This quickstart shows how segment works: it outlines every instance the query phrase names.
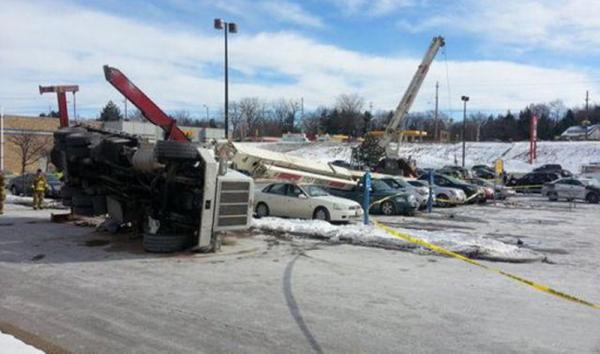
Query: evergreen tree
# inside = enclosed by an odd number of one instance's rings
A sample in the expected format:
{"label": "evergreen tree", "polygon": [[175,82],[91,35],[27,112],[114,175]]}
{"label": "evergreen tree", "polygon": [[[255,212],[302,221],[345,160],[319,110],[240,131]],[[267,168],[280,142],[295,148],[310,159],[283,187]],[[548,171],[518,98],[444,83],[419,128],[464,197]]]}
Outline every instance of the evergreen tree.
{"label": "evergreen tree", "polygon": [[123,119],[123,117],[117,105],[116,105],[111,101],[109,101],[103,109],[98,120],[101,121],[118,121]]}
{"label": "evergreen tree", "polygon": [[355,155],[359,162],[371,167],[376,165],[379,161],[385,154],[385,149],[379,145],[379,139],[371,136],[367,135],[364,140],[358,148]]}

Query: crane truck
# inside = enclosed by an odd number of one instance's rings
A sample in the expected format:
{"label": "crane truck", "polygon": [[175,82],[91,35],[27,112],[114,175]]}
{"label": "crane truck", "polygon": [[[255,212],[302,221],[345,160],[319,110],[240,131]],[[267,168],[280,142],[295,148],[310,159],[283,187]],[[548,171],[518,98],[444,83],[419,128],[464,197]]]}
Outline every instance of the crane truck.
{"label": "crane truck", "polygon": [[[430,68],[432,62],[440,48],[444,46],[445,42],[443,36],[438,36],[433,38],[431,43],[400,102],[399,103],[378,144],[385,149],[385,157],[379,161],[378,165],[375,167],[375,171],[388,174],[396,175],[400,174],[409,177],[416,177],[416,166],[409,160],[399,156],[399,148],[402,141],[402,135],[400,130],[403,129],[404,120],[414,101]],[[390,143],[395,140],[395,147]]]}
{"label": "crane truck", "polygon": [[108,214],[111,220],[120,225],[131,225],[143,235],[143,247],[150,252],[174,252],[189,248],[205,251],[217,251],[220,245],[219,231],[245,229],[250,226],[253,209],[253,179],[233,170],[227,171],[225,161],[216,159],[214,148],[197,146],[191,142],[177,124],[119,70],[108,66],[104,66],[105,79],[110,83],[141,111],[143,116],[164,131],[164,139],[153,144],[135,135],[84,125],[64,126],[54,133],[54,146],[51,156],[53,164],[64,173],[65,185],[62,189],[62,203],[71,207],[74,214],[89,216]]}

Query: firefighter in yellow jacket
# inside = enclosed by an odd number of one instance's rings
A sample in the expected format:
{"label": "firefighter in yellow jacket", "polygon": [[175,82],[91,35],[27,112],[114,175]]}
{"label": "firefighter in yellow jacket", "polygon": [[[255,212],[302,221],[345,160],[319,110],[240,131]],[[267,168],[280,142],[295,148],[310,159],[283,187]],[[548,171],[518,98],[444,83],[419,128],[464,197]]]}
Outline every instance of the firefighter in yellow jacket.
{"label": "firefighter in yellow jacket", "polygon": [[4,203],[6,195],[5,192],[5,178],[3,173],[4,172],[0,170],[0,215],[4,214],[3,213]]}
{"label": "firefighter in yellow jacket", "polygon": [[42,173],[41,169],[38,169],[34,177],[32,182],[33,202],[33,209],[42,209],[42,206],[44,199],[45,192],[48,187],[47,181],[45,177]]}

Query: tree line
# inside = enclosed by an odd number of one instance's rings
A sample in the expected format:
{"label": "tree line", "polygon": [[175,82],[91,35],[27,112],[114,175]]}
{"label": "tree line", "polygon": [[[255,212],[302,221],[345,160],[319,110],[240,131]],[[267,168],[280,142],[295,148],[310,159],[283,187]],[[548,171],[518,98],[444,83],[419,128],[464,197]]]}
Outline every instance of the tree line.
{"label": "tree line", "polygon": [[[255,97],[248,97],[229,103],[229,128],[233,138],[242,140],[248,138],[268,136],[280,136],[285,133],[295,133],[302,132],[310,136],[326,134],[341,134],[353,137],[362,137],[369,131],[384,130],[393,115],[393,111],[379,111],[375,112],[365,109],[365,99],[355,94],[344,94],[337,97],[333,106],[322,106],[304,114],[301,100],[283,99],[272,101],[265,101]],[[535,114],[538,118],[538,140],[554,140],[570,126],[581,125],[586,121],[590,124],[600,124],[600,106],[594,105],[587,111],[581,107],[567,108],[562,101],[556,100],[546,103],[531,104],[518,112],[510,112],[493,115],[476,112],[468,114],[465,126],[465,139],[469,141],[520,141],[529,139],[530,119]],[[463,121],[452,118],[444,112],[438,112],[437,117],[433,111],[409,113],[404,122],[402,129],[427,131],[428,140],[436,140],[443,135],[450,141],[462,141]],[[169,114],[182,126],[211,127],[223,127],[223,111],[216,112],[219,119],[194,119],[188,111],[182,110]],[[98,115],[98,120],[105,121],[120,120],[145,121],[139,110],[132,110],[125,118],[117,105],[110,101]]]}

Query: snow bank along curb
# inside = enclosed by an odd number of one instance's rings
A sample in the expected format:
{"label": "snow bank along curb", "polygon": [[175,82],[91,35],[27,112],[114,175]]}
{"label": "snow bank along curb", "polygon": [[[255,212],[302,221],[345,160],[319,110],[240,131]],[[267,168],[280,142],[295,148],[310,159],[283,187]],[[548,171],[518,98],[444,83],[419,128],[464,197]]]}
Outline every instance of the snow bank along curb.
{"label": "snow bank along curb", "polygon": [[[16,196],[10,194],[6,196],[5,204],[15,204],[29,206],[33,206],[33,198],[24,196]],[[47,208],[51,208],[64,209],[65,207],[59,201],[50,199],[44,199],[43,207]]]}
{"label": "snow bank along curb", "polygon": [[[314,220],[283,219],[269,217],[260,219],[254,219],[253,227],[262,231],[273,232],[283,232],[308,237],[322,238],[332,242],[340,242],[368,246],[385,248],[411,250],[421,253],[429,253],[420,247],[397,238],[373,226],[360,224],[342,225],[333,225],[324,221]],[[481,237],[474,237],[450,231],[438,232],[419,230],[406,230],[399,228],[395,228],[400,232],[408,234],[465,256],[472,258],[497,261],[516,262],[531,262],[544,260],[545,256],[534,251],[513,245],[506,244],[496,240],[485,239]]]}
{"label": "snow bank along curb", "polygon": [[44,352],[19,340],[11,335],[5,334],[0,331],[0,353],[8,353],[31,354],[43,354]]}

